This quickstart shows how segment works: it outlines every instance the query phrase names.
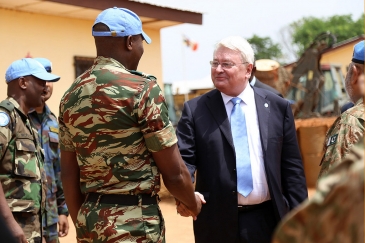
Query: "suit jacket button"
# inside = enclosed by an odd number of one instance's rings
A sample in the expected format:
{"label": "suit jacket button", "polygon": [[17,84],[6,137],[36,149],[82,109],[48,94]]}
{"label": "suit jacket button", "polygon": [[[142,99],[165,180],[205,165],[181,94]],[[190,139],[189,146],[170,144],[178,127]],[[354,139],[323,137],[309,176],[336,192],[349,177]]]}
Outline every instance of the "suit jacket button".
{"label": "suit jacket button", "polygon": [[237,192],[236,191],[232,191],[232,193],[234,196]]}
{"label": "suit jacket button", "polygon": [[236,171],[236,168],[234,168],[233,171]]}

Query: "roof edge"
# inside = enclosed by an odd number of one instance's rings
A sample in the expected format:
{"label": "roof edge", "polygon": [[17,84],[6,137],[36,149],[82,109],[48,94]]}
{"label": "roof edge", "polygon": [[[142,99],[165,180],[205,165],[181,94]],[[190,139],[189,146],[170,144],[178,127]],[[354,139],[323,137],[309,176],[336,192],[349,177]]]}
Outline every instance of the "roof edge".
{"label": "roof edge", "polygon": [[363,34],[362,34],[342,41],[334,44],[330,47],[323,51],[322,54],[325,53],[329,52],[342,47],[346,45],[348,45],[358,41],[363,40],[365,39],[365,35]]}
{"label": "roof edge", "polygon": [[72,0],[43,0],[45,1],[58,3],[87,8],[93,9],[102,10],[115,6],[127,8],[133,11],[140,16],[163,20],[166,20],[184,23],[198,24],[201,25],[202,23],[202,13],[200,13],[184,10],[180,10],[168,7],[164,7],[153,5],[152,4],[126,0],[80,0],[76,1]]}
{"label": "roof edge", "polygon": [[165,8],[173,9],[181,11],[192,12],[192,13],[203,14],[203,12],[191,10],[192,9],[186,9],[178,7],[173,7],[165,5],[157,4],[150,3],[149,1],[143,0],[130,0],[128,1],[135,2],[136,2],[149,5]]}

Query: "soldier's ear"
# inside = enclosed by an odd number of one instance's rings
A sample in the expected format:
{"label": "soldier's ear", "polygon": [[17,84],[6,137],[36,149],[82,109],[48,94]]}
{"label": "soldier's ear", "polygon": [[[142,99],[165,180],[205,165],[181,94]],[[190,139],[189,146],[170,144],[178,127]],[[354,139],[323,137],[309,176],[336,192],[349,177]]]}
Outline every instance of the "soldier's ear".
{"label": "soldier's ear", "polygon": [[131,51],[133,48],[133,35],[132,37],[131,35],[127,37],[126,40],[126,48]]}
{"label": "soldier's ear", "polygon": [[18,80],[18,82],[20,89],[25,90],[27,87],[27,80],[23,77],[19,77]]}
{"label": "soldier's ear", "polygon": [[352,69],[347,72],[352,74],[351,75],[349,79],[349,84],[353,87],[357,85],[357,80],[359,76],[359,71],[356,66],[357,65],[352,65],[348,68]]}

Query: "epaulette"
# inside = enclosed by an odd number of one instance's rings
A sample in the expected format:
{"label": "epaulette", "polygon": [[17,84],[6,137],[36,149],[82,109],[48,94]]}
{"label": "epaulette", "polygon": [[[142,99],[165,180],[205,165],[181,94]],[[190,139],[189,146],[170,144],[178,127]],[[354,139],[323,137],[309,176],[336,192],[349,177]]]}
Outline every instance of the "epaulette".
{"label": "epaulette", "polygon": [[156,77],[152,75],[146,74],[145,73],[133,70],[129,70],[130,73],[143,77],[152,81],[156,81],[157,79]]}
{"label": "epaulette", "polygon": [[14,110],[15,106],[8,100],[2,100],[4,101],[0,102],[0,107],[1,107],[9,111],[10,112],[12,112]]}

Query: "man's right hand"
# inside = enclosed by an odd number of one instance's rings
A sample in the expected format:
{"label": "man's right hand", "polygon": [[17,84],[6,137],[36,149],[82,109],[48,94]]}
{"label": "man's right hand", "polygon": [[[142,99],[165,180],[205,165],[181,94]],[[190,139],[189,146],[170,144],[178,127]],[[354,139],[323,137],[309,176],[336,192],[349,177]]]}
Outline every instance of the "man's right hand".
{"label": "man's right hand", "polygon": [[190,209],[185,205],[176,199],[177,211],[181,216],[187,217],[192,216],[194,220],[196,220],[198,215],[199,214],[201,210],[202,204],[205,204],[206,202],[203,195],[198,192],[195,192],[196,206],[196,208],[194,209]]}

